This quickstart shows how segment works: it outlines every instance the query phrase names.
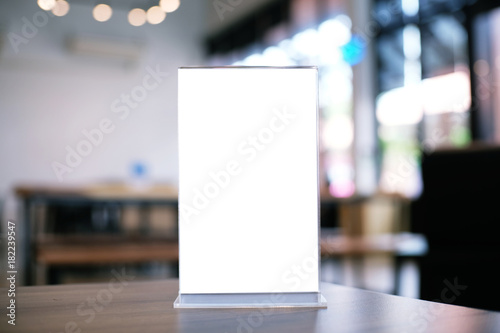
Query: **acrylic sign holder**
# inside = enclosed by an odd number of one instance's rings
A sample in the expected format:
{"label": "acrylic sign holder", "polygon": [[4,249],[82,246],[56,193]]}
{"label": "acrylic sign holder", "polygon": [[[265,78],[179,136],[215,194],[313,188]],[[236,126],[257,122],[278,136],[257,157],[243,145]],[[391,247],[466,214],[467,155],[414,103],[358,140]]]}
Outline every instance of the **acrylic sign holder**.
{"label": "acrylic sign holder", "polygon": [[259,307],[327,307],[319,288],[320,266],[319,262],[318,135],[318,88],[317,67],[206,67],[202,68],[180,68],[178,72],[179,198],[179,295],[173,306],[177,308]]}

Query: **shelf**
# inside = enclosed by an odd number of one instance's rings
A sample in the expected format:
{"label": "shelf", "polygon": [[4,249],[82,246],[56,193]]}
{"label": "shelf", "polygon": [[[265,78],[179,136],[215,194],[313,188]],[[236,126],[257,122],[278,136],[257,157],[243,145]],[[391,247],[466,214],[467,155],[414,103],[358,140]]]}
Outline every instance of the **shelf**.
{"label": "shelf", "polygon": [[388,254],[396,256],[417,257],[425,255],[428,250],[428,245],[424,236],[419,234],[406,233],[390,234],[383,234],[367,236],[348,236],[322,231],[322,236],[320,241],[322,257],[363,256],[363,255]]}
{"label": "shelf", "polygon": [[36,261],[41,264],[49,266],[56,265],[74,265],[97,264],[128,263],[136,263],[156,261],[178,261],[178,242],[171,238],[147,237],[105,236],[101,235],[99,236],[46,236],[37,240],[35,245],[36,251]]}
{"label": "shelf", "polygon": [[[178,261],[178,242],[175,238],[149,236],[131,237],[115,235],[111,236],[100,235],[98,236],[46,236],[36,242],[36,254],[37,262],[47,265],[71,265],[117,263],[134,263],[156,261]],[[420,235],[403,233],[394,235],[382,235],[366,237],[349,237],[341,235],[322,235],[321,240],[321,253],[323,257],[376,254],[390,254],[402,256],[421,256],[427,252],[427,244],[424,237]]]}
{"label": "shelf", "polygon": [[66,202],[83,201],[91,203],[96,202],[148,202],[146,203],[164,202],[177,203],[178,191],[174,186],[167,184],[153,184],[142,187],[137,187],[123,183],[106,183],[104,184],[95,184],[82,187],[72,186],[65,186],[57,187],[38,185],[40,186],[16,186],[15,191],[18,196],[25,199],[37,199],[46,202]]}

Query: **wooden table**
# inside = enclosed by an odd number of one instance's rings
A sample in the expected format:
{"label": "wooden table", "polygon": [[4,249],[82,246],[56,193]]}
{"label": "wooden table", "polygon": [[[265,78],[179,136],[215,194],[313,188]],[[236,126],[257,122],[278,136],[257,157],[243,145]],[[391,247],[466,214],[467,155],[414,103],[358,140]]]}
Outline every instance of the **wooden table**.
{"label": "wooden table", "polygon": [[[243,332],[247,333],[270,332],[439,332],[475,332],[500,332],[500,313],[417,300],[324,283],[321,288],[328,302],[328,309],[320,309],[174,309],[172,305],[178,293],[178,280],[169,280],[140,282],[128,280],[126,272],[116,271],[111,273],[109,283],[53,286],[19,287],[16,293],[16,327],[8,325],[4,309],[0,325],[0,332],[72,332],[76,333],[105,332],[139,332],[143,333],[164,332]],[[3,288],[0,292],[0,305],[5,309],[7,302],[7,291]],[[118,281],[115,276],[120,276],[122,281]]]}

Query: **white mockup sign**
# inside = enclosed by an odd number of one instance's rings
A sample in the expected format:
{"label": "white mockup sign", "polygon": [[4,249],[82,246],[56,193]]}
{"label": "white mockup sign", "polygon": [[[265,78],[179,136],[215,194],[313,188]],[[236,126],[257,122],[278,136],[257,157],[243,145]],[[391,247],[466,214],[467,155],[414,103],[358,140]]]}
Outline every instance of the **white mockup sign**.
{"label": "white mockup sign", "polygon": [[327,306],[319,291],[318,149],[317,67],[216,67],[212,68],[180,68],[178,72],[179,192],[179,269],[180,289],[174,307],[265,306]]}

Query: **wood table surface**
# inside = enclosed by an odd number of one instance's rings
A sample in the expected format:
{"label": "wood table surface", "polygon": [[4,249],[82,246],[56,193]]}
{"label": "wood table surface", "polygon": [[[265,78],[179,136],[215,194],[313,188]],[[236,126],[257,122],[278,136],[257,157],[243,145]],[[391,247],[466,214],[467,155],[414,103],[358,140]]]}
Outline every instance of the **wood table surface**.
{"label": "wood table surface", "polygon": [[0,304],[3,309],[0,325],[0,332],[70,332],[74,333],[93,332],[141,332],[145,333],[162,332],[243,332],[247,333],[270,332],[451,332],[500,332],[500,313],[425,301],[378,293],[337,285],[322,283],[321,289],[328,302],[328,309],[300,308],[296,309],[174,309],[172,305],[178,293],[178,280],[134,281],[123,271],[112,271],[108,283],[25,287],[18,287],[16,291],[16,326],[8,325],[5,310],[8,301],[6,288],[1,289]]}

